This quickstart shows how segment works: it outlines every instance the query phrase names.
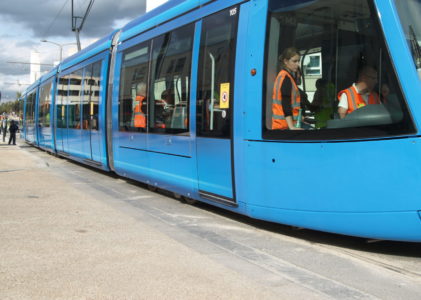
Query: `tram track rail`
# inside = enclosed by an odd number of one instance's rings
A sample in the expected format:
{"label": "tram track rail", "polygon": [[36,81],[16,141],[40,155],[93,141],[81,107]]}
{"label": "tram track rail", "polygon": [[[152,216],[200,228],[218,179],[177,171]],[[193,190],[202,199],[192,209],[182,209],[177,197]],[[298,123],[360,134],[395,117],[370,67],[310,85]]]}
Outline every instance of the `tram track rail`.
{"label": "tram track rail", "polygon": [[[396,264],[388,263],[382,260],[367,256],[366,253],[357,253],[354,251],[349,250],[345,248],[339,248],[335,247],[335,252],[336,251],[353,258],[358,259],[385,269],[410,277],[410,278],[419,281],[421,285],[421,270],[418,272],[406,269],[403,267],[397,266]],[[322,247],[328,248],[328,246],[320,245]]]}

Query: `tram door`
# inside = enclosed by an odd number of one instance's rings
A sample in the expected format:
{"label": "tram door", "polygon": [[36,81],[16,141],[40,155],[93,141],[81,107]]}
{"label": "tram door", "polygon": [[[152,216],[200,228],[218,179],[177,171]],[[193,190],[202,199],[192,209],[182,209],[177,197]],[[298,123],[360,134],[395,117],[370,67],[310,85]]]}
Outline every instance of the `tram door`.
{"label": "tram door", "polygon": [[234,75],[236,37],[238,18],[238,7],[233,7],[203,19],[202,24],[198,72],[197,101],[197,158],[199,194],[203,198],[228,204],[235,204],[235,194],[233,189],[232,148],[232,123]]}
{"label": "tram door", "polygon": [[57,152],[63,152],[67,150],[67,111],[68,83],[69,77],[70,76],[66,75],[58,79],[56,99],[56,103],[55,108],[56,106],[55,119],[56,123],[55,132],[56,141],[55,142]]}
{"label": "tram door", "polygon": [[35,116],[36,94],[36,93],[35,89],[34,91],[27,95],[26,102],[26,109],[25,114],[26,112],[25,119],[26,117],[25,137],[26,141],[30,142],[31,143],[35,143],[36,141],[36,137]]}
{"label": "tram door", "polygon": [[84,78],[84,94],[82,102],[82,152],[85,157],[90,160],[99,161],[101,160],[101,156],[100,147],[101,143],[99,129],[99,118],[100,90],[101,62],[96,62],[85,67]]}
{"label": "tram door", "polygon": [[50,107],[52,102],[51,99],[52,81],[49,81],[41,86],[39,90],[38,113],[38,122],[37,126],[38,132],[38,138],[39,146],[48,148],[52,148],[52,134],[50,120]]}

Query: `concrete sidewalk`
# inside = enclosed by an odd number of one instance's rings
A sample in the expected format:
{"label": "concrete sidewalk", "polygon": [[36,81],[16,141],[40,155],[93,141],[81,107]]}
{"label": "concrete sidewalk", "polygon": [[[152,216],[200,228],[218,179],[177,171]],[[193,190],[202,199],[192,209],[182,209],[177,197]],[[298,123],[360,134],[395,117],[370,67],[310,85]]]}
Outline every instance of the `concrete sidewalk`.
{"label": "concrete sidewalk", "polygon": [[[53,172],[42,159],[30,153],[38,150],[28,147],[18,140],[18,146],[8,146],[0,141],[0,299],[279,299],[280,295],[241,274],[218,263],[180,243],[140,220],[129,216],[84,192],[83,188],[78,188]],[[312,299],[317,297],[311,291],[292,283],[286,283],[282,299],[302,298]],[[58,164],[66,161],[58,158],[50,157]]]}

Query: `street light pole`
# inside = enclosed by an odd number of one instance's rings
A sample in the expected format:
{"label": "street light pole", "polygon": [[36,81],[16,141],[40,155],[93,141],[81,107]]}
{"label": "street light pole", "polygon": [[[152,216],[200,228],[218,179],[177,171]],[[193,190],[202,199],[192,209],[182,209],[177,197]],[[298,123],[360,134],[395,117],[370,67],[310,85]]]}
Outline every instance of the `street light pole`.
{"label": "street light pole", "polygon": [[61,44],[54,42],[50,41],[43,39],[45,40],[41,40],[41,42],[54,44],[55,45],[59,47],[60,49],[60,59],[59,61],[61,62],[63,58],[62,55],[63,57],[62,51],[63,53],[63,47],[69,45],[73,45],[76,43],[71,43]]}

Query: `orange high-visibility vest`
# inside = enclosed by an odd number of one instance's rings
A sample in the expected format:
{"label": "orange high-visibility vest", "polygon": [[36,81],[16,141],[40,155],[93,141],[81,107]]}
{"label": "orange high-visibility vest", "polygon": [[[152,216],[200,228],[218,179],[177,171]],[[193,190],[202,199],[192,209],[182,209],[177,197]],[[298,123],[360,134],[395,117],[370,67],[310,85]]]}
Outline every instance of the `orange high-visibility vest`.
{"label": "orange high-visibility vest", "polygon": [[[351,86],[350,88],[343,90],[342,91],[338,93],[338,100],[340,101],[342,94],[346,94],[348,102],[348,107],[347,114],[351,113],[355,110],[362,107],[367,105],[367,104],[361,95],[359,94],[354,86]],[[373,104],[380,104],[380,100],[378,95],[374,92],[370,92],[368,100],[368,104],[372,105]]]}
{"label": "orange high-visibility vest", "polygon": [[[272,129],[279,129],[283,130],[289,128],[286,120],[282,105],[282,101],[291,101],[291,105],[292,109],[294,123],[296,123],[299,113],[301,99],[299,90],[297,86],[293,77],[285,70],[281,70],[278,75],[275,81],[273,92],[272,101]],[[281,87],[286,77],[290,78],[292,84],[291,99],[283,99]]]}
{"label": "orange high-visibility vest", "polygon": [[145,98],[144,96],[136,96],[136,97],[135,101],[139,102],[135,105],[134,112],[134,127],[145,128],[146,128],[146,117],[142,110],[142,105]]}

